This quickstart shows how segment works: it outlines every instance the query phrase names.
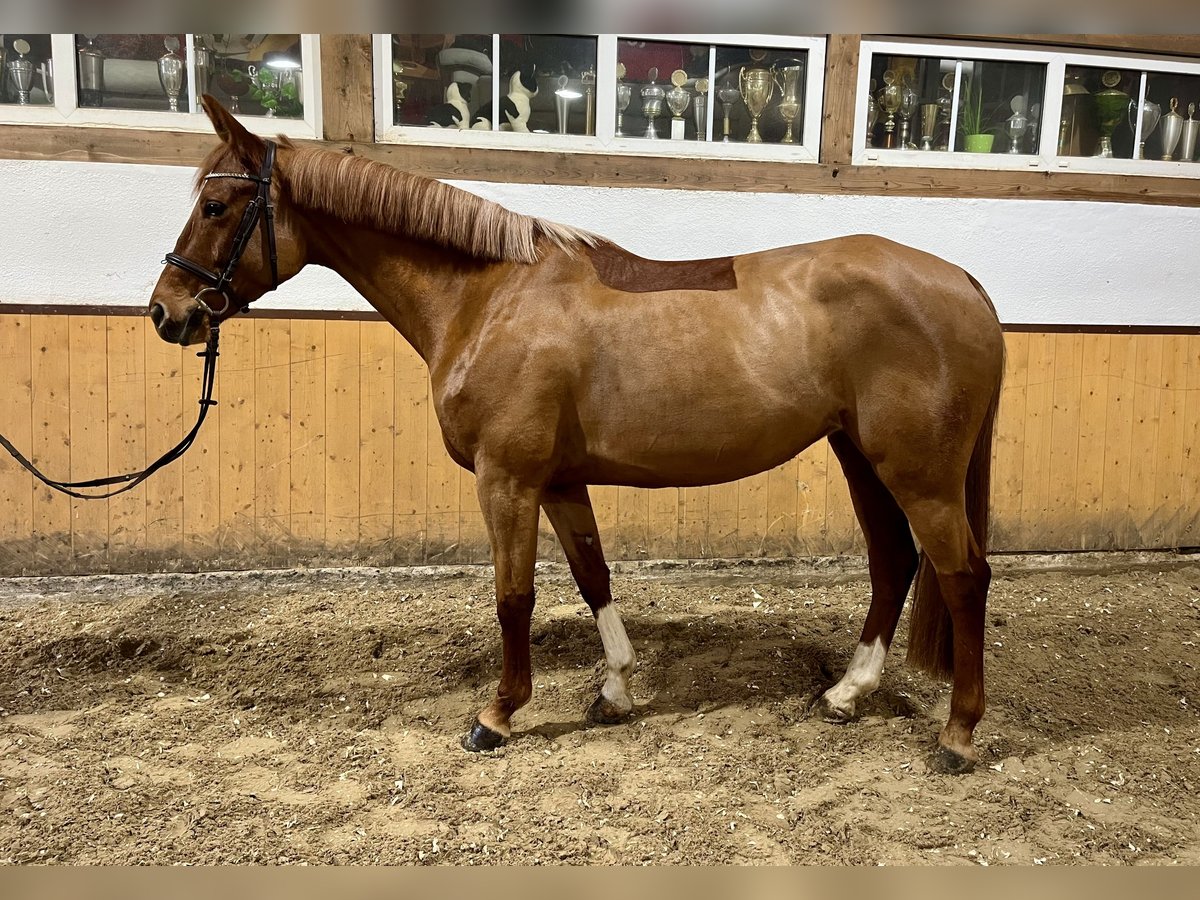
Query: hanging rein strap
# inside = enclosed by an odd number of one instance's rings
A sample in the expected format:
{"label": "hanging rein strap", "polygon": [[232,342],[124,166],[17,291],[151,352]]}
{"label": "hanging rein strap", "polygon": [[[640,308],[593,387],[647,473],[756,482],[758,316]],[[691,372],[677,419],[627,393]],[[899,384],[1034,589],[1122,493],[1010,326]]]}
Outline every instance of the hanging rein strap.
{"label": "hanging rein strap", "polygon": [[[21,465],[48,487],[70,496],[82,499],[105,499],[133,489],[160,469],[181,457],[193,444],[206,418],[209,408],[217,404],[212,398],[215,385],[220,323],[231,315],[247,308],[249,302],[237,302],[231,289],[231,280],[254,232],[261,222],[267,246],[273,289],[279,285],[274,222],[274,209],[270,199],[271,174],[274,166],[276,147],[275,142],[267,141],[264,161],[258,175],[243,173],[212,173],[204,179],[233,178],[257,182],[257,194],[247,206],[234,237],[229,259],[219,273],[174,253],[167,253],[164,262],[182,269],[206,284],[194,298],[209,315],[209,336],[205,350],[197,355],[204,358],[200,410],[195,424],[179,443],[143,471],[82,481],[67,482],[51,479],[42,473],[0,433],[0,443]],[[219,293],[225,302],[216,310],[203,299],[207,293]],[[123,485],[113,490],[96,493],[83,493],[86,489],[106,488],[115,485]]]}

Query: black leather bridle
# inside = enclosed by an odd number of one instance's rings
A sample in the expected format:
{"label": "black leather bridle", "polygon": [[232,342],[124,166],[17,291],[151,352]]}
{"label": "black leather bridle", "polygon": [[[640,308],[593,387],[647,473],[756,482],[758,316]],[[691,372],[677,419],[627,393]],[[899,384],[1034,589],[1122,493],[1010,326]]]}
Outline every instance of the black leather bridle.
{"label": "black leather bridle", "polygon": [[[251,238],[261,222],[267,246],[272,278],[272,290],[279,284],[274,223],[274,209],[270,199],[271,176],[276,150],[275,142],[267,141],[265,159],[258,175],[246,173],[212,173],[204,179],[233,178],[257,182],[257,194],[247,206],[235,234],[229,258],[222,270],[214,271],[174,253],[166,254],[164,262],[182,269],[206,284],[193,298],[209,316],[209,335],[205,350],[197,355],[204,359],[200,408],[196,422],[179,443],[142,471],[75,482],[64,482],[49,478],[34,466],[4,435],[0,434],[0,444],[26,469],[50,488],[79,499],[103,499],[132,489],[163,467],[181,457],[196,439],[210,407],[217,405],[213,398],[218,352],[220,323],[230,316],[247,308],[250,301],[240,301],[231,288],[231,280]],[[220,308],[214,308],[203,299],[209,292],[221,295],[224,301]],[[115,485],[120,487],[98,493],[83,493],[86,489],[110,488]]]}
{"label": "black leather bridle", "polygon": [[[276,150],[276,144],[268,139],[262,166],[258,174],[218,172],[205,176],[204,181],[225,178],[247,180],[257,183],[257,193],[247,206],[236,231],[228,260],[220,271],[213,270],[173,252],[165,254],[164,262],[184,270],[206,285],[193,297],[210,318],[211,329],[230,316],[247,308],[250,301],[240,301],[232,290],[231,281],[252,236],[261,222],[271,269],[271,290],[279,286],[278,265],[274,224],[274,206],[269,198]],[[210,293],[220,294],[225,302],[216,309],[203,298]]]}

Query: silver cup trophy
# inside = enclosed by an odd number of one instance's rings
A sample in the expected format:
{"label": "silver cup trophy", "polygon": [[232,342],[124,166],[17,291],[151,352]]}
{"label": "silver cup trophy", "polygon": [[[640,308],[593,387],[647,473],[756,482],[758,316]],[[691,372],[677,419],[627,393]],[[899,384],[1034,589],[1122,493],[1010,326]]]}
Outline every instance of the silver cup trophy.
{"label": "silver cup trophy", "polygon": [[794,132],[795,122],[801,111],[800,87],[803,70],[803,65],[788,65],[778,69],[778,81],[781,91],[781,99],[778,105],[779,113],[786,123],[786,131],[781,143],[796,143]]}
{"label": "silver cup trophy", "polygon": [[167,52],[157,60],[158,73],[161,86],[167,97],[170,112],[179,112],[179,96],[183,86],[185,66],[184,60],[177,55],[180,45],[179,39],[172,35],[163,40]]}
{"label": "silver cup trophy", "polygon": [[649,83],[642,88],[641,92],[643,113],[647,120],[647,127],[644,137],[648,139],[657,139],[658,135],[655,126],[655,119],[661,114],[666,91],[660,86],[655,83],[659,73],[657,67],[652,67],[648,73]]}
{"label": "silver cup trophy", "polygon": [[94,46],[94,40],[100,35],[96,34],[84,34],[83,36],[87,41],[87,45],[78,49],[77,54],[80,92],[79,101],[82,107],[99,107],[103,105],[104,81],[104,64],[105,58],[102,52]]}
{"label": "silver cup trophy", "polygon": [[1173,97],[1170,101],[1170,108],[1167,114],[1162,117],[1161,124],[1161,137],[1163,153],[1161,159],[1165,161],[1170,161],[1174,159],[1174,152],[1181,136],[1184,121],[1178,110],[1178,98]]}
{"label": "silver cup trophy", "polygon": [[574,103],[584,95],[580,92],[569,87],[569,76],[564,74],[559,77],[557,82],[558,86],[555,92],[555,103],[558,133],[567,134],[568,130],[570,111]]}
{"label": "silver cup trophy", "polygon": [[1200,135],[1200,121],[1194,118],[1197,106],[1194,102],[1188,105],[1188,117],[1184,122],[1182,128],[1180,161],[1190,162],[1194,160],[1198,135]]}
{"label": "silver cup trophy", "polygon": [[210,92],[214,69],[213,51],[207,46],[206,35],[195,34],[193,38],[194,42],[194,66],[196,93],[198,97]]}
{"label": "silver cup trophy", "polygon": [[623,116],[631,101],[632,95],[632,87],[622,81],[626,73],[626,66],[622,63],[617,64],[617,78],[616,101],[617,114],[615,136],[620,137],[625,136],[623,130]]}
{"label": "silver cup trophy", "polygon": [[672,89],[666,93],[665,99],[672,116],[670,127],[670,139],[675,140],[683,140],[685,136],[685,121],[683,117],[691,101],[691,95],[684,86],[687,80],[687,75],[684,70],[678,69],[673,72],[671,76]]}
{"label": "silver cup trophy", "polygon": [[911,141],[911,121],[917,109],[919,102],[919,97],[908,81],[908,76],[906,72],[902,80],[900,96],[900,105],[897,112],[900,118],[899,143],[899,149],[916,149],[916,144]]}
{"label": "silver cup trophy", "polygon": [[[1134,159],[1145,159],[1144,153],[1147,138],[1152,134],[1158,125],[1161,118],[1161,106],[1148,100],[1143,100],[1140,109],[1141,131],[1141,140],[1134,154]],[[1128,109],[1130,128],[1136,133],[1139,114],[1138,104],[1137,100],[1131,100]]]}
{"label": "silver cup trophy", "polygon": [[738,87],[728,84],[718,90],[717,96],[722,105],[723,111],[723,135],[722,142],[731,142],[731,109],[742,98]]}
{"label": "silver cup trophy", "polygon": [[1023,151],[1021,145],[1028,126],[1028,118],[1026,114],[1026,99],[1024,95],[1018,94],[1013,97],[1010,103],[1012,114],[1006,122],[1005,130],[1009,141],[1008,154],[1019,154]]}
{"label": "silver cup trophy", "polygon": [[31,48],[29,43],[23,39],[19,38],[13,42],[13,49],[17,52],[18,58],[6,62],[6,69],[17,95],[17,102],[21,105],[30,105],[30,93],[34,79],[34,64],[26,57]]}

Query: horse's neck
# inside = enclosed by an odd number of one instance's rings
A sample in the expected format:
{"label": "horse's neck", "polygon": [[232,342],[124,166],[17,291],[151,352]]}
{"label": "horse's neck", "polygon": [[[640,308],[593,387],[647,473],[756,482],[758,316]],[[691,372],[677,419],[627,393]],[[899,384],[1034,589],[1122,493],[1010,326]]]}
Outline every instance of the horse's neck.
{"label": "horse's neck", "polygon": [[310,261],[334,269],[396,327],[431,368],[435,367],[453,322],[471,311],[470,307],[486,301],[487,293],[479,284],[484,278],[495,279],[494,269],[441,248],[365,228],[314,218],[312,231],[307,236]]}

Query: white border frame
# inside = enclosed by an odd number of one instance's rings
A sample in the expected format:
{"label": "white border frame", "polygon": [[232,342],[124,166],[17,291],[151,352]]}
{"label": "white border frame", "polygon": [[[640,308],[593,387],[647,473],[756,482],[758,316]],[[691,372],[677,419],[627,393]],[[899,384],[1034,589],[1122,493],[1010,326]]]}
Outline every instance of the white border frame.
{"label": "white border frame", "polygon": [[[818,162],[823,109],[826,44],[826,37],[753,34],[597,34],[596,136],[473,131],[393,124],[392,47],[391,34],[372,34],[376,141],[380,143],[456,147],[481,147],[556,152],[615,153],[640,156],[711,159],[780,160],[808,163]],[[701,44],[710,46],[710,74],[714,46],[744,46],[807,52],[803,120],[803,144],[749,144],[742,142],[649,140],[615,136],[615,99],[616,65],[619,39]],[[715,84],[710,86],[710,100],[707,111],[707,134],[713,134]],[[500,90],[499,79],[493,79],[494,95]],[[493,61],[495,65],[497,40],[493,36]]]}
{"label": "white border frame", "polygon": [[[212,125],[199,107],[199,98],[195,96],[194,78],[188,77],[187,112],[148,111],[78,107],[74,34],[51,34],[52,57],[56,65],[54,106],[21,106],[14,104],[0,104],[0,124],[34,124],[87,127],[111,127],[166,131],[209,132]],[[293,138],[322,139],[322,103],[320,57],[320,36],[316,34],[301,34],[302,85],[304,112],[302,119],[239,115],[238,120],[254,133],[269,137],[281,134]],[[187,36],[187,52],[190,74],[195,54],[190,32]]]}
{"label": "white border frame", "polygon": [[[1200,64],[1152,54],[1100,53],[1066,48],[1047,50],[1012,44],[979,44],[903,39],[886,41],[864,40],[861,45],[856,94],[852,163],[860,165],[1003,171],[1007,170],[1068,171],[1099,174],[1127,174],[1200,179],[1200,162],[1058,156],[1059,129],[1043,127],[1045,122],[1057,123],[1061,120],[1063,86],[1067,65],[1119,69],[1141,73],[1139,100],[1145,97],[1147,73],[1177,73],[1200,76]],[[860,100],[868,94],[873,58],[875,54],[950,58],[954,59],[1044,64],[1047,68],[1038,151],[1032,154],[967,153],[963,151],[910,151],[866,147],[866,104]],[[957,101],[952,108],[951,128],[956,128]],[[955,93],[957,97],[960,65],[956,69]]]}

